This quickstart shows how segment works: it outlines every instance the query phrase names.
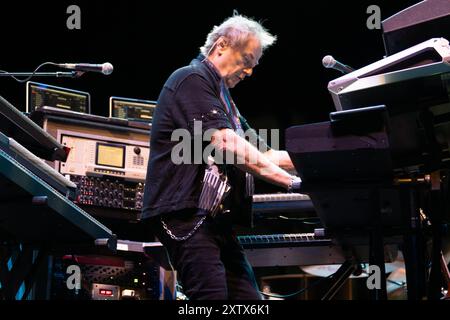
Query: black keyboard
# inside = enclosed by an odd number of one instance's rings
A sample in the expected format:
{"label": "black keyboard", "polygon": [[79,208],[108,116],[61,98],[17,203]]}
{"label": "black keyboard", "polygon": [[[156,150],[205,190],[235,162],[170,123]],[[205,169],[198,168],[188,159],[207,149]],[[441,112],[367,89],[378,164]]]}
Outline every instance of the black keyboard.
{"label": "black keyboard", "polygon": [[[0,132],[0,189],[4,191],[0,196],[0,235],[2,240],[31,244],[45,243],[51,244],[51,248],[59,247],[94,246],[96,240],[103,239],[105,244],[111,249],[116,249],[116,237],[111,231],[75,204],[64,194],[54,188],[55,181],[59,181],[58,188],[64,186],[68,189],[72,184],[60,175],[45,175],[42,179],[17,160],[24,161],[23,157],[16,153],[14,159],[10,151],[9,139]],[[35,171],[43,172],[42,170],[52,169],[46,164],[28,155],[32,161],[26,161],[26,165],[34,166]],[[16,146],[15,150],[21,149]],[[39,168],[42,163],[43,168]]]}
{"label": "black keyboard", "polygon": [[263,248],[293,247],[304,246],[309,246],[330,245],[333,240],[317,236],[313,233],[297,233],[295,234],[281,234],[259,235],[252,235],[238,236],[238,240],[244,249]]}
{"label": "black keyboard", "polygon": [[[319,228],[317,233],[278,234],[256,235],[244,235],[236,237],[244,249],[247,257],[253,267],[294,266],[341,264],[347,260],[347,254],[340,245],[336,244],[332,239],[324,237],[320,232]],[[369,261],[369,245],[355,245],[353,248],[354,252],[363,263]],[[385,245],[385,258],[386,262],[394,261],[398,252],[398,244],[393,243]]]}
{"label": "black keyboard", "polygon": [[296,193],[276,193],[272,194],[256,194],[252,196],[252,212],[255,214],[271,214],[273,213],[278,214],[282,213],[284,214],[288,213],[315,212],[314,207],[310,198],[308,195]]}

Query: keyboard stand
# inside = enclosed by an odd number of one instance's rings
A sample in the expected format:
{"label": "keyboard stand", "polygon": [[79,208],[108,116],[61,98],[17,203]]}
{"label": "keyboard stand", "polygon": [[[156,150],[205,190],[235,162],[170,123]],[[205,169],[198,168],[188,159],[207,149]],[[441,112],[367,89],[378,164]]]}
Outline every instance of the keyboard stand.
{"label": "keyboard stand", "polygon": [[357,273],[358,269],[360,269],[360,265],[356,264],[354,260],[346,260],[336,272],[332,276],[332,283],[330,287],[321,300],[331,300],[342,287],[345,282],[352,274]]}
{"label": "keyboard stand", "polygon": [[[0,300],[26,300],[32,290],[32,299],[48,299],[46,292],[48,283],[48,252],[44,249],[37,249],[24,244],[21,248],[12,246],[0,246],[0,280],[2,284],[0,291]],[[15,261],[9,269],[8,263],[12,259]]]}
{"label": "keyboard stand", "polygon": [[381,198],[379,189],[373,188],[370,193],[372,207],[371,205],[372,223],[372,229],[370,233],[370,247],[369,245],[370,256],[369,260],[370,266],[377,266],[379,271],[380,278],[375,280],[380,282],[380,287],[370,290],[371,295],[373,300],[387,300],[387,295],[386,276],[385,267],[384,250],[383,235],[382,214],[380,204]]}
{"label": "keyboard stand", "polygon": [[[377,230],[371,231],[369,251],[369,266],[377,265],[380,278],[375,281],[380,284],[379,288],[367,289],[370,291],[372,300],[387,300],[387,288],[386,281],[383,239],[380,235]],[[352,275],[360,275],[362,272],[361,264],[354,254],[351,254],[350,256],[331,277],[331,284],[328,290],[320,300],[331,300],[342,287],[347,279]],[[354,250],[346,250],[348,252]]]}
{"label": "keyboard stand", "polygon": [[[387,300],[387,293],[384,250],[383,231],[380,202],[380,194],[378,188],[372,188],[370,194],[371,209],[369,213],[371,218],[371,227],[369,230],[369,266],[376,266],[379,273],[369,274],[367,285],[371,283],[371,276],[378,277],[374,279],[375,285],[374,288],[368,288],[372,300]],[[349,276],[357,271],[360,275],[361,271],[360,264],[352,249],[352,232],[347,235],[337,234],[337,239],[341,238],[339,242],[346,246],[347,259],[332,277],[333,282],[329,290],[321,300],[330,300],[342,286],[345,281]],[[376,284],[379,284],[378,288]]]}

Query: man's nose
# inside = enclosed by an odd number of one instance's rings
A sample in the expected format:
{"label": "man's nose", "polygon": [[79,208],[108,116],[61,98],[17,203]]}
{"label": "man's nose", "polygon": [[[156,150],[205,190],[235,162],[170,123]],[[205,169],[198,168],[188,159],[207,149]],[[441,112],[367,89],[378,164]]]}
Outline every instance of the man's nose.
{"label": "man's nose", "polygon": [[253,69],[251,68],[247,68],[243,69],[243,71],[244,72],[246,76],[250,77],[252,75],[253,71]]}

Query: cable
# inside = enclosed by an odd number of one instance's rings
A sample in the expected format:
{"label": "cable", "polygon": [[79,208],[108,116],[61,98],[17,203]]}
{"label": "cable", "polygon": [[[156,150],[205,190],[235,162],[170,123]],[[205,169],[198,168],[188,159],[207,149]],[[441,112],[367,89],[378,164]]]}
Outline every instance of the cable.
{"label": "cable", "polygon": [[276,298],[290,298],[300,294],[310,289],[324,281],[329,279],[333,277],[334,274],[331,274],[331,275],[316,281],[312,284],[311,285],[296,292],[290,294],[282,295],[267,293],[260,291],[261,294],[265,296]]}
{"label": "cable", "polygon": [[399,287],[404,287],[406,284],[406,282],[400,282],[389,279],[387,279],[387,282],[391,283],[398,286]]}
{"label": "cable", "polygon": [[276,219],[284,220],[299,221],[305,224],[317,224],[321,223],[319,218],[292,218],[280,215]]}
{"label": "cable", "polygon": [[[13,75],[11,75],[9,76],[20,83],[23,83],[31,79],[39,69],[46,65],[49,65],[58,66],[58,64],[53,62],[45,62],[41,64],[33,71],[33,72],[31,75],[24,79],[19,79]],[[9,72],[2,70],[0,70],[0,73],[9,73]]]}
{"label": "cable", "polygon": [[269,217],[259,218],[261,220],[275,220],[294,221],[298,221],[304,224],[313,225],[317,225],[321,223],[319,218],[292,218],[280,215],[280,216],[273,217]]}

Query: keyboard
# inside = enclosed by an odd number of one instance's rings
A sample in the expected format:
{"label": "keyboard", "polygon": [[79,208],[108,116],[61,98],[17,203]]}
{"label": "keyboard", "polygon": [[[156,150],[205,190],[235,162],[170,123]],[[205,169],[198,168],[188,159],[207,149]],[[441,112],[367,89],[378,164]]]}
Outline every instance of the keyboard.
{"label": "keyboard", "polygon": [[309,196],[305,194],[295,193],[275,193],[273,194],[256,194],[252,196],[253,200],[254,203],[269,202],[276,202],[295,201],[310,201],[310,197]]}
{"label": "keyboard", "polygon": [[[278,234],[254,235],[246,235],[238,236],[237,239],[244,249],[248,260],[253,267],[299,266],[316,265],[341,264],[346,261],[346,252],[330,238],[324,237],[321,233],[321,228],[314,233]],[[166,258],[162,251],[163,245],[159,242],[138,242],[123,240],[117,240],[117,250],[121,251],[144,252],[151,256],[157,256]],[[391,262],[395,260],[398,252],[398,244],[387,244],[385,247],[385,258],[386,262]],[[363,264],[369,260],[369,247],[366,245],[357,245],[353,248]]]}
{"label": "keyboard", "polygon": [[[97,240],[102,238],[109,249],[115,249],[116,236],[107,228],[75,204],[64,194],[58,191],[57,188],[72,187],[70,182],[60,175],[56,175],[49,166],[21,149],[21,145],[11,146],[11,141],[0,132],[0,187],[3,191],[0,197],[0,235],[2,240],[36,244],[41,243],[51,244],[52,248],[85,245],[92,248]],[[46,173],[42,178],[32,172]],[[32,171],[26,166],[34,167]],[[28,156],[28,160],[23,157]]]}
{"label": "keyboard", "polygon": [[267,214],[294,213],[304,213],[315,212],[313,204],[309,196],[304,194],[294,193],[287,193],[283,194],[278,193],[274,194],[257,194],[252,196],[252,213],[261,215],[262,214]]}
{"label": "keyboard", "polygon": [[43,160],[36,156],[31,152],[13,139],[2,134],[0,137],[0,143],[2,150],[13,158],[36,176],[50,184],[55,189],[62,194],[73,200],[75,199],[76,195],[77,186],[72,182],[50,166]]}
{"label": "keyboard", "polygon": [[[347,259],[347,254],[343,248],[331,239],[317,233],[299,233],[295,234],[277,234],[255,235],[248,235],[238,236],[238,240],[244,249],[247,257],[250,263],[253,267],[296,266],[338,264],[344,263]],[[369,246],[363,244],[354,246],[354,253],[358,256],[362,263],[369,261]],[[386,262],[391,262],[395,260],[398,252],[398,244],[394,243],[385,245],[385,258]]]}
{"label": "keyboard", "polygon": [[295,234],[281,234],[259,235],[252,235],[238,236],[238,240],[243,247],[247,249],[262,248],[273,248],[299,246],[306,246],[329,245],[332,243],[332,240],[327,238],[322,237],[318,237],[315,233],[297,233]]}

